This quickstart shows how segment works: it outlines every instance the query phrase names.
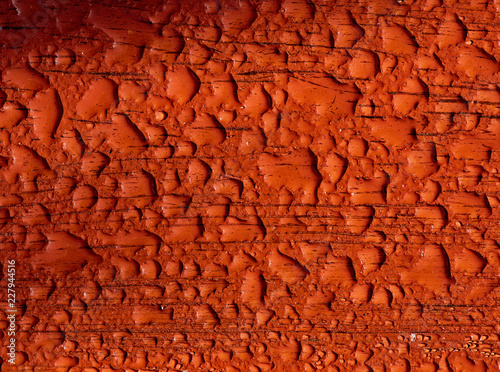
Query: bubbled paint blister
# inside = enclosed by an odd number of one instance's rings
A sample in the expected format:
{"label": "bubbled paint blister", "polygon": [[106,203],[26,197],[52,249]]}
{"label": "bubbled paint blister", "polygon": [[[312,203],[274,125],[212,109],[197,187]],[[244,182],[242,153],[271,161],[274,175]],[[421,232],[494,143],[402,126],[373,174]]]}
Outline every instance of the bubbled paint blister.
{"label": "bubbled paint blister", "polygon": [[[370,371],[377,372],[494,371],[500,368],[499,214],[500,84],[499,1],[462,0],[199,0],[131,1],[7,0],[0,2],[0,235],[2,281],[0,322],[2,371]],[[15,260],[15,307],[8,299],[10,260]],[[15,357],[9,355],[11,324],[14,329]]]}

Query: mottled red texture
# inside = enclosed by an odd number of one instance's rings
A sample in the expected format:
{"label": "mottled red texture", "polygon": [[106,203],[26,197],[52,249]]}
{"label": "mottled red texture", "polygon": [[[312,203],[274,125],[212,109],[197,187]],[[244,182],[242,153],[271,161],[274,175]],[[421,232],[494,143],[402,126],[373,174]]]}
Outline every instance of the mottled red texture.
{"label": "mottled red texture", "polygon": [[[129,1],[8,0],[0,3],[0,242],[3,285],[0,318],[2,371],[376,371],[493,371],[499,368],[500,295],[499,216],[500,82],[499,1],[397,0]],[[8,363],[7,262],[16,259],[16,367]]]}

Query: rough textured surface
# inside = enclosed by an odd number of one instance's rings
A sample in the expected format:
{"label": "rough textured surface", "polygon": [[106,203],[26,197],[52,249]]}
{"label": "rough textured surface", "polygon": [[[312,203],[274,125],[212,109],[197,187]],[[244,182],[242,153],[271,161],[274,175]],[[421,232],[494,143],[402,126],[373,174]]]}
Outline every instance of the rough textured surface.
{"label": "rough textured surface", "polygon": [[[2,371],[316,371],[494,371],[500,369],[500,290],[499,222],[500,95],[499,1],[407,0],[300,0],[100,1],[90,2],[10,0],[0,2],[0,235],[2,283],[0,322]],[[16,366],[8,363],[7,260],[16,260]]]}

